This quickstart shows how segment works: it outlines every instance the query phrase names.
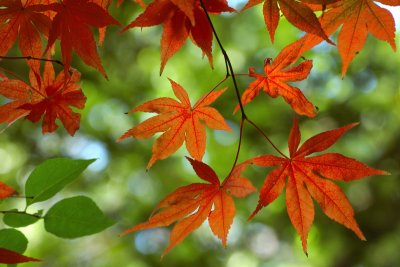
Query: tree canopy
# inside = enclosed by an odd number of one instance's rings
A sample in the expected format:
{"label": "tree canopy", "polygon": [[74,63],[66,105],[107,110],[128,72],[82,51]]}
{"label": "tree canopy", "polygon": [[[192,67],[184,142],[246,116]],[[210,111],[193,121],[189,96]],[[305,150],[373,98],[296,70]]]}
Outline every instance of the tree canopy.
{"label": "tree canopy", "polygon": [[[41,259],[40,266],[226,266],[394,266],[400,264],[399,247],[399,203],[399,130],[400,54],[392,51],[400,41],[387,14],[396,10],[369,0],[309,1],[271,1],[113,1],[64,0],[60,1],[21,1],[25,6],[23,19],[4,12],[18,9],[18,1],[0,1],[0,40],[0,82],[1,104],[10,115],[1,117],[3,129],[0,135],[0,193],[3,218],[0,236],[0,257],[13,258],[14,251],[34,260]],[[360,171],[347,171],[308,166],[327,162]],[[28,31],[36,43],[29,47],[22,31]],[[181,232],[188,238],[176,237],[186,224],[198,230]],[[317,185],[330,190],[318,191],[309,179],[313,173]],[[295,195],[305,198],[296,204],[286,204]],[[164,217],[186,208],[173,221]],[[381,0],[382,4],[398,6],[398,1]],[[301,18],[293,18],[293,8],[303,14]],[[7,28],[12,21],[19,23],[19,28]],[[350,38],[348,33],[351,27],[359,31]],[[199,214],[199,220],[188,220],[193,213]],[[161,261],[160,256],[179,242]],[[359,22],[354,22],[355,10],[359,12]],[[178,221],[173,227],[156,228]],[[289,165],[298,172],[283,171]],[[278,171],[282,177],[271,184]],[[326,202],[332,192],[333,205]],[[24,266],[39,266],[36,261]],[[4,35],[5,29],[13,36]]]}

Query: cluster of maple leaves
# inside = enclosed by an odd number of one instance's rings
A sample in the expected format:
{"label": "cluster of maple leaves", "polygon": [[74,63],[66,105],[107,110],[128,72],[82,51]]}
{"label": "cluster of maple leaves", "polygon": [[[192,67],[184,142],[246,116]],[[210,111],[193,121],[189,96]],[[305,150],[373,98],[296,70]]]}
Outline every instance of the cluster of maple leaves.
{"label": "cluster of maple leaves", "polygon": [[[299,149],[300,133],[296,117],[289,135],[289,157],[277,150],[282,156],[265,155],[252,158],[234,166],[222,183],[212,169],[202,161],[206,148],[206,128],[230,131],[229,126],[217,109],[209,106],[227,90],[212,90],[192,105],[186,90],[175,81],[170,80],[173,91],[178,100],[164,97],[151,100],[135,108],[131,112],[151,112],[159,114],[135,126],[120,137],[118,141],[131,137],[143,140],[161,132],[153,146],[153,152],[147,168],[151,167],[156,161],[167,158],[185,143],[188,152],[192,158],[188,158],[198,176],[208,183],[196,183],[179,188],[162,200],[155,209],[149,221],[129,229],[123,233],[149,228],[167,226],[175,222],[167,252],[208,219],[212,231],[226,245],[228,233],[235,214],[235,208],[232,196],[242,198],[257,190],[249,180],[241,176],[249,164],[260,166],[277,166],[266,177],[259,196],[259,202],[250,219],[263,207],[275,200],[286,186],[286,200],[289,217],[301,238],[304,252],[307,251],[307,235],[314,218],[313,198],[317,201],[326,215],[350,229],[361,239],[365,239],[354,218],[354,212],[348,200],[339,187],[328,179],[348,181],[387,172],[371,168],[355,160],[336,153],[309,156],[313,153],[323,151],[331,146],[347,131],[357,124],[353,124],[318,134],[307,140]],[[80,75],[71,65],[73,51],[88,65],[94,68],[106,77],[91,28],[99,29],[98,45],[103,41],[107,26],[121,24],[107,12],[112,0],[0,0],[0,59],[18,58],[6,55],[18,39],[19,48],[30,69],[28,82],[7,78],[5,69],[0,69],[0,94],[11,100],[0,107],[0,122],[9,125],[22,117],[37,123],[43,116],[42,133],[50,133],[57,129],[56,119],[60,120],[70,135],[74,135],[80,125],[80,115],[70,108],[84,109],[86,99],[79,85]],[[249,0],[243,11],[263,3],[263,16],[272,41],[282,14],[293,25],[306,33],[302,38],[284,48],[274,59],[268,57],[264,62],[264,73],[257,73],[254,68],[249,68],[249,77],[254,78],[238,99],[237,111],[240,107],[243,119],[241,123],[246,122],[243,106],[251,102],[262,90],[273,98],[281,96],[297,114],[312,117],[316,116],[315,108],[298,88],[289,83],[306,79],[312,68],[312,60],[305,60],[294,66],[306,51],[323,41],[336,45],[329,37],[339,29],[337,45],[342,62],[342,76],[344,76],[352,59],[364,46],[368,33],[389,43],[395,51],[395,26],[392,14],[376,2],[399,7],[400,0]],[[160,75],[171,57],[180,50],[188,38],[199,47],[212,66],[212,40],[216,32],[208,15],[218,15],[224,12],[238,12],[229,6],[226,0],[154,0],[147,4],[140,0],[135,0],[144,10],[135,20],[125,27],[123,31],[136,27],[164,26],[160,44],[161,56]],[[57,39],[61,49],[61,61],[52,59]],[[1,182],[0,187],[2,198],[14,192]],[[65,69],[56,75],[53,67],[57,62]],[[228,76],[234,78],[234,71],[227,69]],[[226,63],[230,64],[228,55],[223,50]],[[41,76],[41,64],[44,69]]]}

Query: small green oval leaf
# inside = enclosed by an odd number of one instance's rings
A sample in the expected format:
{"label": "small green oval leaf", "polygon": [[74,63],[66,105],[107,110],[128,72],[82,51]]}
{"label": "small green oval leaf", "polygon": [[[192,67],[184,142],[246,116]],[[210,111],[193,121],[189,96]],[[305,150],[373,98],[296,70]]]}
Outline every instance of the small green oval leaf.
{"label": "small green oval leaf", "polygon": [[100,232],[114,224],[112,220],[106,217],[93,200],[84,196],[75,197],[64,199],[55,204],[47,213],[44,218],[45,230],[59,237],[66,238],[74,238],[94,234]]}
{"label": "small green oval leaf", "polygon": [[33,215],[19,212],[18,211],[12,212],[14,211],[11,211],[4,214],[3,221],[6,225],[17,228],[27,226],[32,224],[36,222],[39,218]]}
{"label": "small green oval leaf", "polygon": [[25,237],[23,233],[15,229],[3,229],[1,230],[0,231],[0,248],[3,248],[11,250],[16,252],[21,253],[25,252],[28,242],[27,238]]}
{"label": "small green oval leaf", "polygon": [[34,203],[47,200],[56,194],[80,175],[89,165],[95,161],[95,159],[87,160],[79,160],[64,158],[54,158],[56,159],[51,159],[44,162],[35,168],[27,180],[25,188],[25,194],[27,197],[27,204],[28,206]]}

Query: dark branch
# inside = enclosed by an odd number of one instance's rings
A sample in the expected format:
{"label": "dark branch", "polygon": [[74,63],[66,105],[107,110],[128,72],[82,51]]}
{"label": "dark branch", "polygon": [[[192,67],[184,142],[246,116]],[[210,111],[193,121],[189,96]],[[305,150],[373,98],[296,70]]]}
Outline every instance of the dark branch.
{"label": "dark branch", "polygon": [[0,59],[11,60],[19,60],[23,59],[30,60],[35,60],[39,61],[52,62],[58,64],[63,67],[64,67],[64,64],[59,60],[48,59],[44,58],[40,58],[29,56],[0,56]]}

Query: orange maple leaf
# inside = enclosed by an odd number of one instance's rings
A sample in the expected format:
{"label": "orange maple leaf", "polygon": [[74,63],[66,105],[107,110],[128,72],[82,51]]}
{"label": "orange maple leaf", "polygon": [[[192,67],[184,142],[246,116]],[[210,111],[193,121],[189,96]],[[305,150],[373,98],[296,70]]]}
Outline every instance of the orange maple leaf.
{"label": "orange maple leaf", "polygon": [[124,231],[122,235],[132,232],[151,228],[164,227],[176,222],[172,230],[170,237],[170,242],[163,254],[163,256],[171,249],[185,239],[188,235],[199,227],[208,218],[209,225],[212,231],[222,242],[223,246],[226,246],[228,233],[236,212],[234,202],[232,196],[243,198],[252,193],[257,191],[248,179],[240,176],[247,166],[248,162],[236,166],[230,175],[221,183],[218,178],[213,169],[206,164],[196,160],[187,157],[196,173],[201,178],[209,183],[194,183],[177,189],[166,197],[157,205],[148,221],[135,226]]}
{"label": "orange maple leaf", "polygon": [[[138,16],[135,20],[125,27],[123,31],[133,27],[147,27],[162,24],[164,29],[161,40],[161,62],[160,73],[162,73],[166,63],[184,44],[187,38],[190,37],[193,43],[199,47],[208,58],[212,66],[212,40],[213,36],[212,29],[205,13],[200,4],[200,0],[155,0],[148,5],[143,13]],[[206,10],[213,14],[219,14],[222,12],[234,12],[235,10],[229,7],[226,0],[203,0]]]}
{"label": "orange maple leaf", "polygon": [[274,38],[275,32],[279,22],[280,16],[280,10],[288,21],[296,27],[301,30],[318,36],[331,43],[328,37],[325,33],[312,9],[311,9],[301,1],[293,0],[249,0],[247,4],[244,6],[243,10],[245,10],[261,3],[264,2],[263,9],[263,13],[265,22],[270,35],[271,41],[274,42]]}
{"label": "orange maple leaf", "polygon": [[316,200],[325,214],[332,219],[352,230],[360,239],[366,240],[355,219],[352,206],[338,185],[321,177],[343,181],[350,181],[372,175],[387,175],[387,172],[371,168],[356,160],[337,153],[328,153],[311,157],[305,157],[311,154],[325,150],[331,146],[346,132],[359,123],[353,123],[343,127],[317,134],[306,141],[302,146],[298,148],[301,137],[296,117],[290,132],[288,146],[291,157],[278,157],[271,155],[265,155],[256,157],[247,161],[260,166],[279,166],[266,176],[264,183],[261,189],[258,204],[250,219],[261,209],[275,200],[282,192],[286,184],[286,204],[289,217],[301,238],[304,252],[307,253],[307,236],[314,218],[314,208],[312,198]]}
{"label": "orange maple leaf", "polygon": [[[299,88],[289,85],[287,82],[299,81],[305,79],[309,74],[312,67],[312,60],[307,60],[294,67],[284,70],[297,59],[301,48],[301,45],[293,47],[286,46],[272,62],[272,58],[267,58],[264,63],[264,75],[256,73],[254,68],[249,68],[249,76],[257,79],[252,82],[244,92],[241,98],[242,104],[245,105],[254,99],[262,90],[269,95],[274,98],[282,96],[287,103],[290,104],[294,111],[299,114],[313,117],[316,115],[313,104],[307,100]],[[237,112],[238,105],[235,110]]]}
{"label": "orange maple leaf", "polygon": [[[376,4],[375,2],[380,2],[384,4],[395,6],[400,6],[400,0],[382,0],[378,1],[366,0],[342,0],[326,6],[326,9],[319,19],[323,29],[328,36],[334,33],[342,24],[338,37],[338,50],[342,60],[342,76],[344,76],[350,63],[357,54],[363,47],[369,33],[381,40],[388,42],[394,51],[396,51],[395,34],[395,24],[393,16],[390,11]],[[313,35],[307,34],[296,42],[302,44],[301,54],[323,41],[320,37]],[[311,5],[317,10],[321,9],[321,5]]]}
{"label": "orange maple leaf", "polygon": [[0,182],[0,199],[4,199],[9,197],[17,193],[15,189],[5,183],[1,181]]}
{"label": "orange maple leaf", "polygon": [[68,74],[72,59],[72,49],[80,56],[86,64],[93,67],[102,73],[106,78],[106,73],[101,63],[101,60],[97,51],[96,44],[89,26],[100,28],[113,24],[116,25],[120,25],[104,8],[88,0],[62,0],[62,3],[54,3],[49,5],[49,8],[57,13],[53,19],[48,42],[45,53],[55,42],[57,38],[60,38],[61,51],[66,74]]}
{"label": "orange maple leaf", "polygon": [[0,82],[0,94],[14,101],[7,103],[0,107],[0,123],[6,123],[10,125],[18,119],[24,117],[32,122],[38,122],[43,115],[42,132],[46,133],[54,132],[58,127],[55,122],[56,118],[60,119],[69,134],[73,136],[79,127],[80,123],[80,114],[76,113],[71,110],[70,105],[83,110],[86,100],[86,98],[81,90],[79,90],[80,85],[76,83],[80,80],[80,73],[74,70],[68,78],[62,71],[56,78],[53,66],[51,62],[46,62],[44,68],[43,79],[33,71],[30,71],[30,86],[21,80],[11,80],[7,79]]}
{"label": "orange maple leaf", "polygon": [[[40,57],[42,54],[42,43],[40,33],[48,37],[51,21],[46,15],[40,13],[48,9],[43,5],[39,5],[39,1],[28,0],[24,1],[19,0],[11,1],[0,0],[0,56],[4,56],[6,54],[16,41],[17,37],[19,37],[19,47],[23,56],[28,57]],[[37,70],[40,68],[40,61],[28,61],[29,65]]]}
{"label": "orange maple leaf", "polygon": [[213,92],[199,99],[192,108],[187,92],[178,84],[170,79],[175,96],[181,101],[179,102],[171,98],[164,97],[149,101],[131,110],[130,113],[138,111],[147,112],[154,112],[160,114],[143,122],[124,133],[117,141],[120,141],[128,137],[132,137],[140,139],[144,138],[148,138],[158,132],[165,132],[156,141],[153,146],[153,154],[147,166],[147,170],[153,165],[156,160],[167,158],[177,150],[186,141],[186,147],[191,156],[200,161],[205,153],[206,141],[206,130],[202,120],[209,128],[229,131],[231,130],[220,113],[215,109],[208,106],[216,100],[226,89]]}

